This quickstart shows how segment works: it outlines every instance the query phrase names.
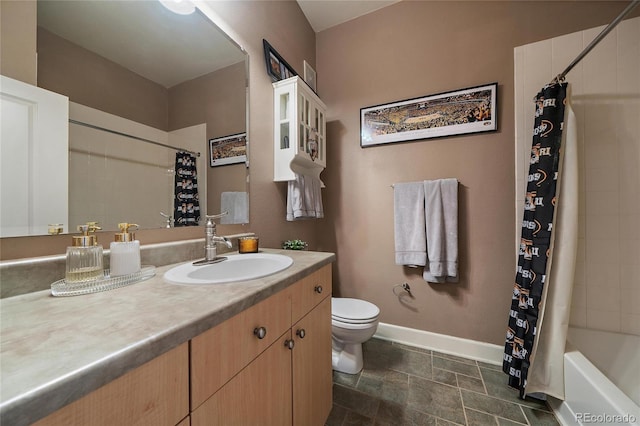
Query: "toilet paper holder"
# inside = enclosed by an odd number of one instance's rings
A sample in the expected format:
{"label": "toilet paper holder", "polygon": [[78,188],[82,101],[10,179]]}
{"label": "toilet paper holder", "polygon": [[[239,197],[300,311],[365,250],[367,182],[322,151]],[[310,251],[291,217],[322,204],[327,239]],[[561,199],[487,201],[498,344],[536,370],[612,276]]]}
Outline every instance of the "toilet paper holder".
{"label": "toilet paper holder", "polygon": [[400,297],[401,295],[402,294],[397,291],[398,288],[400,288],[405,292],[412,298],[414,298],[414,297],[411,291],[410,285],[406,282],[402,283],[395,286],[394,286],[392,290],[395,296]]}

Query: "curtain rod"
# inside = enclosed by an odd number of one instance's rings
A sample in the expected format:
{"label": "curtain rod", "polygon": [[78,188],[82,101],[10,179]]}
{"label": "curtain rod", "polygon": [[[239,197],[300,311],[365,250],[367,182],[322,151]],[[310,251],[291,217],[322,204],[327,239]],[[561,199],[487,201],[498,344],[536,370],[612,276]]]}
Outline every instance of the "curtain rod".
{"label": "curtain rod", "polygon": [[564,81],[566,74],[570,72],[573,67],[578,63],[621,21],[637,6],[640,4],[640,0],[633,0],[598,36],[567,66],[564,71],[556,76],[550,83],[550,85],[556,84]]}
{"label": "curtain rod", "polygon": [[200,158],[201,153],[192,151],[178,147],[176,147],[136,136],[121,132],[105,128],[91,124],[79,121],[72,119],[67,120],[73,124],[75,124],[90,128],[107,132],[113,134],[152,144],[163,147],[171,149],[176,151],[180,151],[192,154]]}

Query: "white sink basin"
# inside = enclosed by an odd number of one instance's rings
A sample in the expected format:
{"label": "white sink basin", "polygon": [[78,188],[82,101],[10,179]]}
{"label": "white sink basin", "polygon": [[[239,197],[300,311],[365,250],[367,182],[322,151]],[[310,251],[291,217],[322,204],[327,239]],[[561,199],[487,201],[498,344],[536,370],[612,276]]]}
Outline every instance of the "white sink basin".
{"label": "white sink basin", "polygon": [[175,267],[164,273],[164,280],[170,284],[193,285],[201,285],[220,284],[254,279],[267,276],[284,270],[293,264],[293,259],[285,255],[266,253],[252,253],[246,254],[229,255],[225,261],[199,266],[194,266],[192,262],[186,263]]}

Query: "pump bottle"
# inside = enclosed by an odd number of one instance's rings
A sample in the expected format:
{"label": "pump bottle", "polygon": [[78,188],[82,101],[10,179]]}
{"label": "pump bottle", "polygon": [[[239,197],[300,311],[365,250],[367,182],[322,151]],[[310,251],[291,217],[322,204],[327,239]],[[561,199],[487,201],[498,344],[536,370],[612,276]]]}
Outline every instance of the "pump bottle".
{"label": "pump bottle", "polygon": [[103,260],[103,247],[97,243],[97,238],[92,233],[100,229],[96,222],[90,222],[85,225],[79,225],[77,229],[83,234],[72,237],[72,246],[68,247],[66,253],[66,266],[65,281],[71,283],[75,283],[96,280],[104,277]]}
{"label": "pump bottle", "polygon": [[128,275],[141,271],[140,245],[139,241],[135,239],[135,234],[129,231],[138,229],[138,224],[120,223],[118,225],[120,232],[115,234],[115,241],[110,243],[110,277]]}

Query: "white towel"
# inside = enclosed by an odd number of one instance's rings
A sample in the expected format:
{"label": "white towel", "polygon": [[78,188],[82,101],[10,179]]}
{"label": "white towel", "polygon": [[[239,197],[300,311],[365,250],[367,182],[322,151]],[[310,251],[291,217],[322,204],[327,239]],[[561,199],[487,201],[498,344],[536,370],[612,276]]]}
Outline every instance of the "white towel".
{"label": "white towel", "polygon": [[324,214],[322,202],[321,187],[322,184],[319,178],[309,175],[296,174],[296,178],[288,182],[287,205],[286,221],[292,221],[301,219],[318,218],[323,218]]}
{"label": "white towel", "polygon": [[413,182],[411,183],[396,183],[394,186],[394,225],[395,247],[395,261],[397,265],[405,265],[413,267],[426,265],[427,257],[427,249],[425,227],[425,209],[424,204],[425,200],[423,182]]}
{"label": "white towel", "polygon": [[427,254],[428,260],[423,273],[423,278],[428,282],[458,282],[458,181],[454,179],[443,179],[434,181],[424,181]]}
{"label": "white towel", "polygon": [[222,192],[221,197],[221,211],[228,211],[228,214],[219,219],[221,224],[240,224],[249,223],[248,196],[248,192]]}

